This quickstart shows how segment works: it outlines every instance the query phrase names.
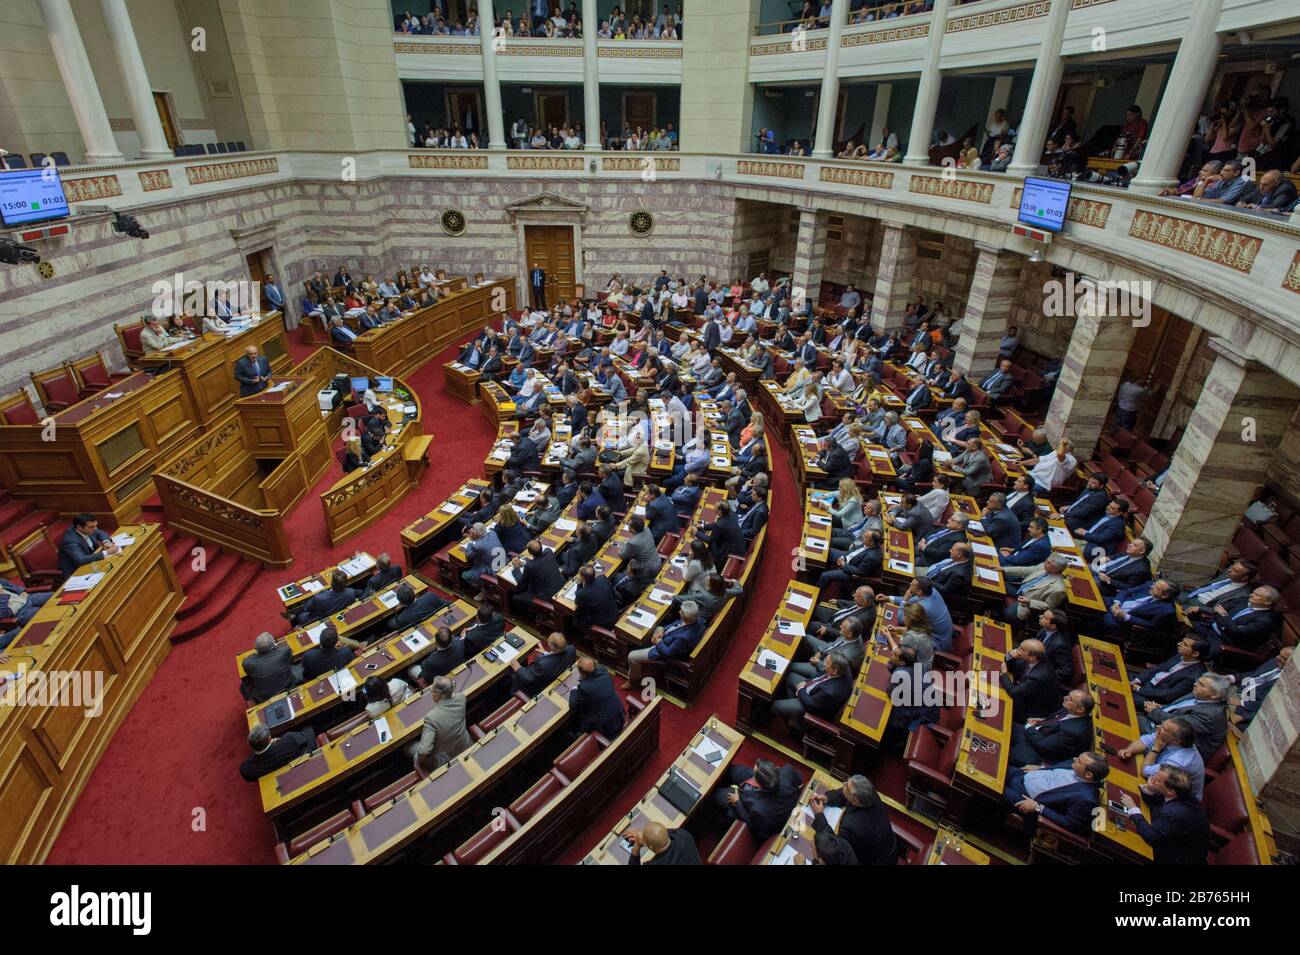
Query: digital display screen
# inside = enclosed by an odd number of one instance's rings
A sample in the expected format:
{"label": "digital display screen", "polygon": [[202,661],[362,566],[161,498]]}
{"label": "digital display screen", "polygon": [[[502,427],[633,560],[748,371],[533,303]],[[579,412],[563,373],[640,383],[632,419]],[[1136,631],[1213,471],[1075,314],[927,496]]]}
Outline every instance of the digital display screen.
{"label": "digital display screen", "polygon": [[70,214],[62,182],[57,171],[52,168],[0,171],[0,216],[7,227],[66,217]]}
{"label": "digital display screen", "polygon": [[1060,232],[1064,223],[1071,191],[1071,183],[1063,180],[1031,178],[1025,178],[1018,214],[1018,222],[1053,232]]}

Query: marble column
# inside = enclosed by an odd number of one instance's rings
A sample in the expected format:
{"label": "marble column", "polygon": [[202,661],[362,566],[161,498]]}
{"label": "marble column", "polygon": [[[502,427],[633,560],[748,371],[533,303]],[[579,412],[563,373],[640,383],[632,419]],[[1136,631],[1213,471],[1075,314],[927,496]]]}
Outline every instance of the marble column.
{"label": "marble column", "polygon": [[481,45],[484,82],[484,108],[487,115],[488,147],[494,149],[506,149],[505,130],[496,62],[495,29],[496,18],[493,7],[493,0],[478,0],[477,6],[481,31]]}
{"label": "marble column", "polygon": [[940,65],[942,46],[950,0],[935,0],[926,48],[904,160],[906,165],[928,165],[930,148],[939,93],[942,80]]}
{"label": "marble column", "polygon": [[799,214],[798,233],[793,266],[792,283],[795,288],[803,288],[807,299],[816,304],[819,300],[823,273],[825,266],[827,214],[814,209],[800,209]]}
{"label": "marble column", "polygon": [[1177,176],[1193,129],[1213,78],[1218,69],[1222,37],[1217,31],[1224,0],[1196,0],[1192,7],[1189,21],[1185,26],[1163,99],[1152,123],[1147,147],[1131,189],[1151,194],[1177,184]]}
{"label": "marble column", "polygon": [[[1076,457],[1083,462],[1092,456],[1119,383],[1136,331],[1132,318],[1105,314],[1105,307],[1097,308],[1092,303],[1097,300],[1104,302],[1105,296],[1080,295],[1076,308],[1075,324],[1044,424],[1048,436],[1054,442],[1064,435],[1072,440]],[[1092,281],[1079,276],[1076,281]]]}
{"label": "marble column", "polygon": [[835,124],[839,98],[839,82],[838,67],[842,33],[848,14],[849,0],[832,0],[829,34],[822,76],[817,120],[812,157],[822,159],[831,158],[834,154],[836,134]]}
{"label": "marble column", "polygon": [[173,157],[172,149],[168,147],[143,59],[127,9],[125,0],[99,0],[107,31],[128,97],[132,116],[140,142],[140,158],[147,160],[168,159]]}
{"label": "marble column", "polygon": [[1066,24],[1072,4],[1070,0],[1051,0],[1051,7],[1045,25],[1022,119],[1019,125],[1014,152],[1008,172],[1019,176],[1031,175],[1039,166],[1047,136],[1053,120],[1052,112],[1057,98],[1063,69],[1062,44]]}
{"label": "marble column", "polygon": [[1002,339],[1006,333],[1019,283],[1023,256],[977,242],[977,257],[954,360],[954,367],[967,373],[969,378],[978,381],[994,369]]}
{"label": "marble column", "polygon": [[117,146],[100,92],[68,0],[39,0],[40,12],[45,23],[50,44],[83,139],[85,161],[92,164],[121,162],[124,158]]}
{"label": "marble column", "polygon": [[1162,572],[1181,583],[1205,578],[1217,571],[1224,547],[1229,543],[1300,403],[1300,390],[1269,368],[1241,354],[1226,340],[1212,338],[1208,344],[1216,356],[1143,532],[1152,543],[1152,559]]}
{"label": "marble column", "polygon": [[602,146],[600,134],[600,91],[598,73],[597,29],[587,29],[588,23],[598,27],[597,0],[582,0],[583,46],[583,85],[584,107],[584,147],[588,150],[600,150]]}
{"label": "marble column", "polygon": [[[1239,744],[1242,763],[1251,789],[1260,804],[1266,807],[1276,827],[1279,819],[1300,819],[1300,788],[1296,781],[1300,776],[1300,656],[1293,655],[1276,682],[1268,692]],[[1294,825],[1288,826],[1290,846],[1284,848],[1294,848]]]}
{"label": "marble column", "polygon": [[882,223],[883,229],[876,281],[871,308],[871,322],[876,329],[889,331],[902,329],[905,310],[912,293],[912,281],[916,263],[916,232],[909,228],[895,223]]}

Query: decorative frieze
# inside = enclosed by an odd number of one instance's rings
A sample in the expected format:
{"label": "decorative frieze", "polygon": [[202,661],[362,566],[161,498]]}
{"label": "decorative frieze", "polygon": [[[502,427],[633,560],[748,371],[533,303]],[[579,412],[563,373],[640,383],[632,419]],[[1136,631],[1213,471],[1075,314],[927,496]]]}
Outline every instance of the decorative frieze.
{"label": "decorative frieze", "polygon": [[913,175],[909,183],[909,191],[918,194],[950,199],[987,204],[991,202],[994,187],[992,183],[929,176]]}
{"label": "decorative frieze", "polygon": [[463,153],[451,155],[442,155],[412,154],[407,156],[409,167],[413,169],[450,169],[454,170],[471,169],[486,169],[488,165],[487,155],[472,153]]}
{"label": "decorative frieze", "polygon": [[274,174],[278,173],[278,163],[276,158],[271,157],[191,166],[185,167],[187,177],[191,185],[198,185],[230,180]]}
{"label": "decorative frieze", "polygon": [[148,192],[173,188],[169,170],[165,169],[157,170],[143,170],[138,172],[139,180],[143,191]]}
{"label": "decorative frieze", "polygon": [[584,167],[584,162],[582,158],[577,156],[511,156],[507,157],[507,168],[514,170],[553,171],[582,171]]}
{"label": "decorative frieze", "polygon": [[805,165],[801,163],[748,160],[738,160],[736,168],[738,174],[803,180],[805,173]]}
{"label": "decorative frieze", "polygon": [[1129,231],[1130,236],[1185,254],[1191,255],[1247,274],[1251,272],[1261,245],[1261,239],[1222,228],[1140,209],[1134,218]]}
{"label": "decorative frieze", "polygon": [[69,203],[85,202],[110,198],[123,195],[121,185],[116,175],[104,175],[63,181],[65,196]]}
{"label": "decorative frieze", "polygon": [[823,182],[834,183],[890,190],[893,184],[894,174],[890,172],[860,167],[830,166],[821,166],[819,178]]}

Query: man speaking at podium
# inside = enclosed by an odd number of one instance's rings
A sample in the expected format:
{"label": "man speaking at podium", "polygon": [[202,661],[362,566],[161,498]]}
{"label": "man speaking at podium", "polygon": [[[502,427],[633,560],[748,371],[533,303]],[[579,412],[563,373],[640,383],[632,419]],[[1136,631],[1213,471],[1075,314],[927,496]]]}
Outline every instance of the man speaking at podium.
{"label": "man speaking at podium", "polygon": [[268,360],[259,354],[258,348],[254,345],[249,345],[244,356],[238,359],[235,364],[234,374],[240,385],[240,396],[245,397],[255,394],[265,389],[271,376],[271,370]]}

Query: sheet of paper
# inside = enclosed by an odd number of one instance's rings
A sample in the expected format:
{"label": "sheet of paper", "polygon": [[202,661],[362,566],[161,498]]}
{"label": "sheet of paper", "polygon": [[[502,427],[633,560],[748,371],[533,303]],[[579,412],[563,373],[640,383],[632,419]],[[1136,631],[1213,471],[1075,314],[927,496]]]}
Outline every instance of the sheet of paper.
{"label": "sheet of paper", "polygon": [[312,594],[325,590],[325,584],[317,579],[312,581],[308,581],[302,584],[302,589],[305,593]]}
{"label": "sheet of paper", "polygon": [[985,534],[983,524],[979,521],[973,520],[968,522],[967,527],[968,532],[974,532],[980,534]]}
{"label": "sheet of paper", "polygon": [[120,534],[112,536],[112,541],[119,547],[124,548],[133,545],[135,541],[134,537],[127,534]]}
{"label": "sheet of paper", "polygon": [[838,830],[838,826],[843,813],[843,807],[838,807],[826,806],[823,811],[824,818],[830,824],[832,828]]}
{"label": "sheet of paper", "polygon": [[804,546],[808,549],[814,551],[821,552],[826,550],[828,546],[826,542],[818,539],[809,537],[804,539]]}
{"label": "sheet of paper", "polygon": [[558,531],[566,533],[571,532],[577,528],[578,522],[571,519],[561,517],[554,522],[553,527]]}
{"label": "sheet of paper", "polygon": [[344,669],[336,672],[329,677],[330,684],[336,693],[342,696],[347,694],[358,686],[357,681],[350,670]]}
{"label": "sheet of paper", "polygon": [[408,634],[404,641],[408,649],[413,652],[418,651],[429,644],[431,642],[417,629]]}
{"label": "sheet of paper", "polygon": [[910,562],[891,559],[888,562],[890,568],[900,573],[909,574],[913,573],[913,564]]}
{"label": "sheet of paper", "polygon": [[1054,526],[1049,526],[1048,534],[1051,545],[1055,548],[1062,548],[1067,549],[1074,547],[1074,541],[1072,536],[1065,528]]}
{"label": "sheet of paper", "polygon": [[64,592],[76,592],[87,591],[94,587],[106,575],[103,573],[91,573],[82,575],[75,575],[71,577],[64,583],[63,588]]}
{"label": "sheet of paper", "polygon": [[385,608],[392,609],[398,605],[398,598],[395,591],[389,591],[379,595],[379,600]]}
{"label": "sheet of paper", "polygon": [[778,622],[778,628],[781,633],[788,636],[797,636],[802,637],[806,632],[804,624],[800,621],[781,618]]}
{"label": "sheet of paper", "polygon": [[788,601],[791,605],[804,610],[811,609],[813,602],[813,598],[801,593],[793,592],[789,596]]}
{"label": "sheet of paper", "polygon": [[998,581],[998,574],[995,570],[977,565],[975,568],[975,574],[979,579],[991,584],[996,584]]}
{"label": "sheet of paper", "polygon": [[694,753],[711,765],[715,765],[725,758],[727,750],[720,746],[705,734],[693,748]]}
{"label": "sheet of paper", "polygon": [[796,864],[797,850],[791,844],[785,844],[772,859],[772,865],[792,865]]}
{"label": "sheet of paper", "polygon": [[995,548],[989,545],[978,542],[971,542],[972,551],[977,555],[997,558],[997,552]]}
{"label": "sheet of paper", "polygon": [[392,731],[387,721],[386,717],[382,716],[373,722],[376,729],[379,744],[386,744],[392,737]]}
{"label": "sheet of paper", "polygon": [[507,664],[520,654],[517,650],[506,641],[502,641],[499,645],[495,646],[494,650],[497,657],[497,663],[502,664]]}
{"label": "sheet of paper", "polygon": [[450,515],[454,515],[460,512],[461,506],[454,502],[445,502],[439,509],[440,512]]}
{"label": "sheet of paper", "polygon": [[647,629],[656,625],[658,620],[657,615],[646,610],[645,608],[638,607],[628,615],[628,623],[633,626],[644,629]]}
{"label": "sheet of paper", "polygon": [[327,625],[327,621],[322,621],[308,627],[305,631],[305,634],[313,646],[318,645],[321,634]]}
{"label": "sheet of paper", "polygon": [[775,653],[768,649],[764,648],[760,650],[757,661],[760,666],[771,670],[779,675],[784,673],[788,665],[789,661],[785,658]]}
{"label": "sheet of paper", "polygon": [[653,588],[650,593],[648,599],[654,602],[662,604],[670,604],[673,596],[671,592],[663,590],[659,588]]}

